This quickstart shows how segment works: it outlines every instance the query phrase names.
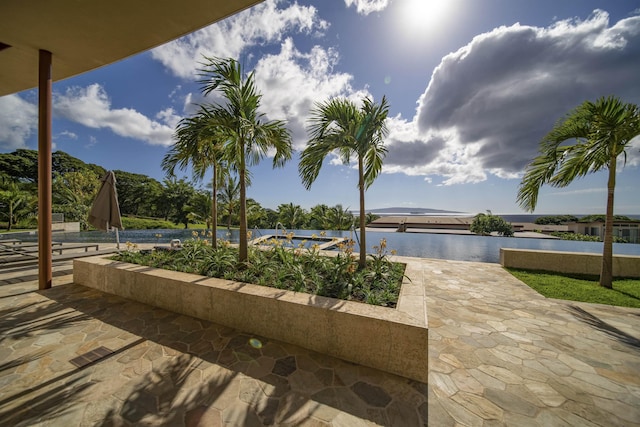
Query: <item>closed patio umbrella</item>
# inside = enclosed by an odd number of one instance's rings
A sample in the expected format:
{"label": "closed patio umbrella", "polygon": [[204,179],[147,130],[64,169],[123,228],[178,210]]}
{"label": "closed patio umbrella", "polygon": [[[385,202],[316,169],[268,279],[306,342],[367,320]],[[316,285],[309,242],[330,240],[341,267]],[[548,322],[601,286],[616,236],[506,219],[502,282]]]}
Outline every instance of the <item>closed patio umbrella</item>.
{"label": "closed patio umbrella", "polygon": [[121,219],[117,194],[115,174],[110,170],[101,180],[102,185],[95,199],[90,211],[88,222],[99,230],[109,231],[111,229],[115,229],[116,235],[117,249],[119,249],[119,238],[118,229],[123,229]]}

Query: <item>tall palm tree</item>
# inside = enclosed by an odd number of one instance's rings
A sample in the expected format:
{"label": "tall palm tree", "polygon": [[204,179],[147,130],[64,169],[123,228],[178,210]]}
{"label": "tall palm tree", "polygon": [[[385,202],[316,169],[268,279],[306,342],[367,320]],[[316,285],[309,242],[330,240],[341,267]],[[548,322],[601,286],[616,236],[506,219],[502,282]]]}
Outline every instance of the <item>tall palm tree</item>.
{"label": "tall palm tree", "polygon": [[[626,149],[632,139],[640,135],[640,113],[637,105],[624,103],[616,97],[601,98],[594,102],[586,101],[558,122],[540,143],[539,154],[528,166],[519,188],[517,200],[521,207],[532,212],[536,206],[540,187],[545,183],[555,187],[566,187],[576,178],[603,170],[608,170],[607,198],[602,265],[599,284],[604,287],[612,288],[612,255],[614,207],[614,196],[618,156],[622,154],[626,162]],[[569,140],[575,140],[574,144],[565,144]]]}
{"label": "tall palm tree", "polygon": [[221,182],[228,174],[228,169],[222,158],[222,137],[211,118],[212,113],[209,107],[202,105],[195,116],[182,119],[179,123],[174,134],[174,144],[162,160],[162,167],[168,174],[173,175],[176,167],[183,170],[191,163],[194,178],[202,180],[209,166],[213,169],[211,187],[212,185],[211,212],[211,227],[212,231],[211,242],[213,248],[217,247],[216,233],[217,229],[217,189]]}
{"label": "tall palm tree", "polygon": [[325,157],[336,150],[344,164],[348,164],[353,156],[357,157],[358,167],[358,187],[360,195],[360,248],[359,267],[363,269],[366,264],[366,244],[365,227],[366,223],[365,202],[365,190],[369,188],[381,170],[383,161],[387,151],[384,145],[384,138],[388,132],[385,121],[387,117],[389,107],[385,96],[379,105],[375,103],[366,97],[360,110],[351,100],[336,98],[316,105],[311,113],[310,140],[302,154],[299,166],[299,173],[305,186],[308,190],[317,177]]}
{"label": "tall palm tree", "polygon": [[245,76],[239,63],[235,59],[207,58],[201,73],[202,78],[201,83],[204,95],[218,90],[226,100],[225,105],[213,105],[211,113],[217,131],[224,135],[223,146],[224,157],[238,174],[240,185],[240,227],[239,262],[246,262],[248,258],[248,246],[246,204],[247,168],[256,164],[273,149],[273,167],[283,166],[291,157],[292,152],[290,132],[286,128],[283,121],[277,120],[268,121],[259,111],[261,96],[256,87],[253,72]]}

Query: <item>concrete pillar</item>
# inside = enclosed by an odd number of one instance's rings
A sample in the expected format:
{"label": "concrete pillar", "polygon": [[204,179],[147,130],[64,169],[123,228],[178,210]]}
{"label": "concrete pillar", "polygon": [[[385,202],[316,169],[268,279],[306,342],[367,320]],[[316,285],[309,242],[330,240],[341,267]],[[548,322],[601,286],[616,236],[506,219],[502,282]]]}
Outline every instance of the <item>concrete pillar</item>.
{"label": "concrete pillar", "polygon": [[51,249],[52,239],[51,229],[52,217],[52,97],[52,53],[41,49],[39,55],[39,83],[38,148],[38,222],[39,262],[39,290],[50,289],[52,285],[52,253]]}

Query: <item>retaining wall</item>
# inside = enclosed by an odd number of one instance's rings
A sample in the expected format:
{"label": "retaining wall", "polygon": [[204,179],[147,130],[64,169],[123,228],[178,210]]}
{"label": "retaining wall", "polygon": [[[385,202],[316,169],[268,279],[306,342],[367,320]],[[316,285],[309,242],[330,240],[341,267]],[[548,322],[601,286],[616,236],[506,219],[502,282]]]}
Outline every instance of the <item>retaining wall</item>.
{"label": "retaining wall", "polygon": [[[426,383],[428,379],[428,332],[422,282],[418,277],[415,283],[407,281],[403,285],[397,309],[388,308],[247,284],[119,262],[99,257],[74,259],[74,283],[175,312],[199,318],[246,332],[300,346],[315,351]],[[407,267],[407,275],[411,274],[411,269]]]}
{"label": "retaining wall", "polygon": [[[532,270],[542,270],[554,272],[599,275],[601,269],[602,255],[590,253],[534,250],[521,249],[501,248],[500,253],[500,264],[504,267]],[[613,276],[618,277],[640,278],[640,256],[620,255],[613,255]]]}

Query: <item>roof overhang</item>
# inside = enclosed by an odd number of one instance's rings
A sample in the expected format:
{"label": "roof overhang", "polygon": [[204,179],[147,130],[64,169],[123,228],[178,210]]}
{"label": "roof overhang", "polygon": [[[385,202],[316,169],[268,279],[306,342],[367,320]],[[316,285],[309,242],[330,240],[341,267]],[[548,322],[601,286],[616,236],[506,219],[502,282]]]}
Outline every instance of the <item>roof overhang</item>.
{"label": "roof overhang", "polygon": [[22,91],[37,86],[39,49],[51,52],[53,57],[53,80],[57,81],[80,74],[117,61],[160,45],[218,21],[262,1],[258,0],[113,0],[106,1],[89,0],[4,0],[0,9],[0,96]]}

